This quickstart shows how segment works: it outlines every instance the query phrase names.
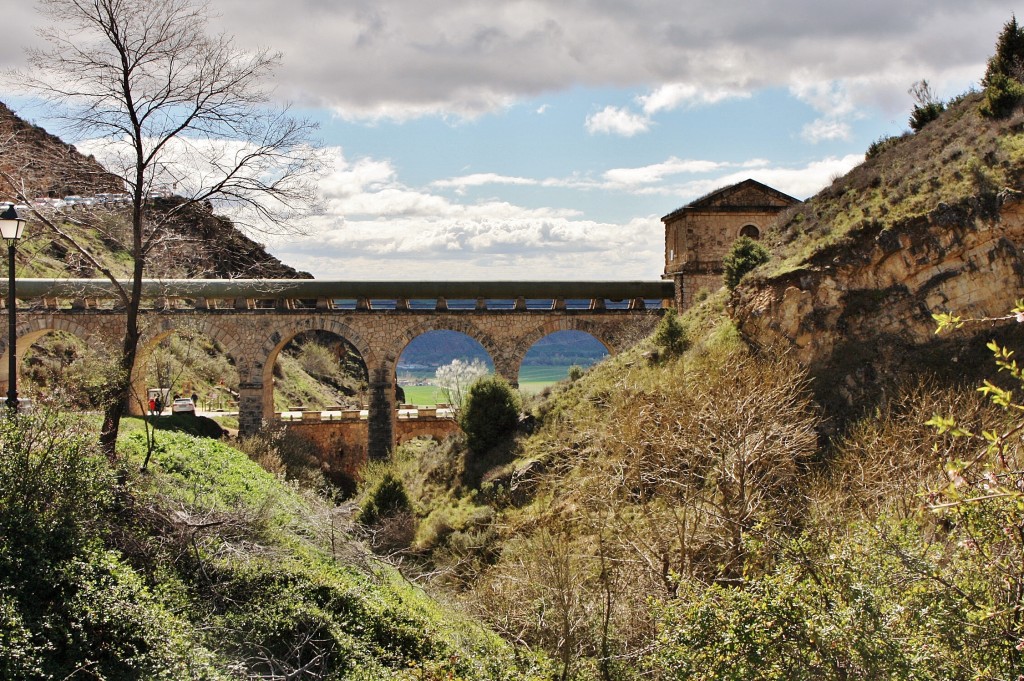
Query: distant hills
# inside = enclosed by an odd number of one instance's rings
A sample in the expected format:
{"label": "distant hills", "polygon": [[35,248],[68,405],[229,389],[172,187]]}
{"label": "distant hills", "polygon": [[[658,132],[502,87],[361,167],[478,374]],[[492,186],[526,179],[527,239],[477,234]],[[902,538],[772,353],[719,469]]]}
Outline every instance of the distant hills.
{"label": "distant hills", "polygon": [[[408,370],[423,373],[448,363],[457,358],[467,360],[479,359],[492,367],[491,359],[484,348],[476,341],[462,333],[450,331],[433,331],[412,340],[400,356],[399,370]],[[541,339],[529,350],[523,366],[569,366],[575,364],[588,367],[608,354],[603,345],[593,337],[583,332],[564,331],[556,333]]]}

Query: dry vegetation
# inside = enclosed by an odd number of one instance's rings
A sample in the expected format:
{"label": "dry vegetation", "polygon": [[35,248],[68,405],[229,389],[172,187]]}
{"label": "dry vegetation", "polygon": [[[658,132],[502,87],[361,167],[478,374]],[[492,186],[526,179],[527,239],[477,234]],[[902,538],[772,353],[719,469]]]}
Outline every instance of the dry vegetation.
{"label": "dry vegetation", "polygon": [[968,93],[951,103],[946,112],[918,132],[878,141],[862,165],[834,181],[817,195],[780,218],[778,230],[773,230],[766,240],[773,254],[773,261],[760,270],[765,274],[782,272],[805,265],[821,252],[837,253],[850,236],[861,230],[891,229],[943,209],[958,209],[968,205],[983,216],[994,208],[996,194],[1006,187],[1019,187],[1024,160],[1024,113],[1019,109],[1006,118],[995,119],[982,116],[978,108],[984,96],[980,93]]}
{"label": "dry vegetation", "polygon": [[[1019,562],[1024,546],[1024,521],[1013,497],[961,506],[967,487],[982,490],[987,474],[1017,485],[1022,461],[1019,438],[1006,441],[1001,460],[985,459],[985,470],[950,486],[957,462],[983,459],[978,440],[941,434],[928,421],[936,414],[953,413],[966,431],[1011,432],[1012,420],[976,390],[921,379],[890,392],[888,400],[831,441],[822,436],[824,422],[802,370],[786,358],[749,354],[722,313],[720,299],[713,297],[681,319],[685,352],[653,352],[651,341],[606,362],[534,405],[535,433],[479,458],[454,441],[441,446],[415,442],[369,472],[371,482],[391,475],[402,482],[410,504],[390,525],[371,525],[371,531],[387,534],[386,554],[417,580],[456,598],[510,640],[553,657],[561,679],[905,679],[1002,678],[1020,662],[1014,647],[1024,635],[1024,579]],[[464,475],[470,465],[490,468],[475,484]]]}

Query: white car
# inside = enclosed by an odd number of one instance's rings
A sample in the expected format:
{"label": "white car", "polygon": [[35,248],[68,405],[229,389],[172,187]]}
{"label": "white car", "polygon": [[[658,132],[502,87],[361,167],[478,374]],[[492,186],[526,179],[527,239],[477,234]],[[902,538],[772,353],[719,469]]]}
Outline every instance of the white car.
{"label": "white car", "polygon": [[190,398],[176,398],[171,405],[171,410],[172,414],[177,413],[188,413],[195,414],[195,405]]}

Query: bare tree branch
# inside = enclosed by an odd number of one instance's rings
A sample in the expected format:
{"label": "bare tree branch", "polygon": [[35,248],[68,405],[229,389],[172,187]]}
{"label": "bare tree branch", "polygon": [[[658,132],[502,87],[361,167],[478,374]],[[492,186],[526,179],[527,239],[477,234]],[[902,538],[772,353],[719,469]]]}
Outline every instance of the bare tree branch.
{"label": "bare tree branch", "polygon": [[[49,103],[54,115],[79,142],[91,150],[131,196],[131,228],[126,249],[132,256],[131,285],[120,290],[127,312],[121,366],[124,378],[116,401],[107,406],[100,441],[112,457],[123,407],[131,398],[131,376],[140,339],[139,316],[141,285],[151,253],[169,238],[173,223],[197,204],[223,205],[238,211],[252,229],[269,231],[293,229],[292,218],[313,206],[319,158],[310,140],[314,125],[289,117],[287,110],[272,107],[268,82],[281,56],[265,49],[250,52],[237,47],[229,36],[206,34],[207,6],[195,0],[41,0],[40,8],[53,22],[41,33],[49,46],[29,51],[30,69],[16,75],[22,87]],[[38,216],[44,224],[96,266],[99,261],[55,221]],[[173,194],[178,198],[160,210],[151,210],[153,197]],[[112,274],[96,267],[114,282]]]}

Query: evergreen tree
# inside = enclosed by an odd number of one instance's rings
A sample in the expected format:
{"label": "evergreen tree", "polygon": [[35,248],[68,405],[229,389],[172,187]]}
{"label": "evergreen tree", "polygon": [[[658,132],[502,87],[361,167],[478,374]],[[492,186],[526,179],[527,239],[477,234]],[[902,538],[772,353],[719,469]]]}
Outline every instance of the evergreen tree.
{"label": "evergreen tree", "polygon": [[749,237],[743,236],[736,240],[729,252],[723,260],[724,280],[725,285],[731,290],[735,288],[743,276],[761,264],[769,260],[770,256],[764,246]]}
{"label": "evergreen tree", "polygon": [[1000,81],[999,76],[1005,76],[1020,81],[1024,71],[1024,28],[1018,25],[1015,16],[1011,16],[1010,20],[1004,25],[1003,30],[997,41],[995,54],[989,59],[985,75],[982,81],[983,86],[989,87]]}
{"label": "evergreen tree", "polygon": [[1000,117],[1009,115],[1024,96],[1024,84],[1021,79],[1024,75],[1024,28],[1018,25],[1014,15],[1005,25],[997,42],[995,54],[990,58],[982,83],[985,87],[985,98],[981,106],[981,111],[985,116]]}

